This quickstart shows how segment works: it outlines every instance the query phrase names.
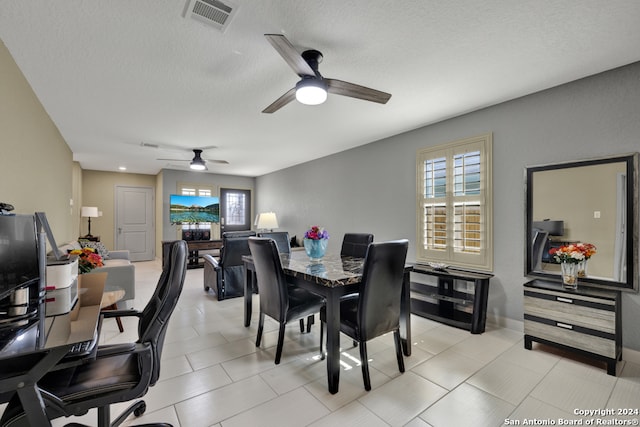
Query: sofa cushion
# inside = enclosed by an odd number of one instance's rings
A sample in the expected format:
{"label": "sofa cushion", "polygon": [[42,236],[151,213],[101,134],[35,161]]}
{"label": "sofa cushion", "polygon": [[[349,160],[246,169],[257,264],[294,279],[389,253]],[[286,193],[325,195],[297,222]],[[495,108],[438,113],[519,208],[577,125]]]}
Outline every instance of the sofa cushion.
{"label": "sofa cushion", "polygon": [[106,248],[103,243],[85,240],[79,240],[80,245],[84,248],[90,248],[94,250],[96,252],[105,260],[109,259],[109,252]]}
{"label": "sofa cushion", "polygon": [[129,265],[131,261],[124,259],[107,259],[102,261],[105,267],[112,267],[116,266]]}

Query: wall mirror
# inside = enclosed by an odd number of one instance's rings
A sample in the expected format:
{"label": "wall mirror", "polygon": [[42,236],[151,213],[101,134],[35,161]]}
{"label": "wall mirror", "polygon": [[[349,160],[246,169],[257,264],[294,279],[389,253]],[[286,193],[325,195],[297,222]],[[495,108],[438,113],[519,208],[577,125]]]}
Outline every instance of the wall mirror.
{"label": "wall mirror", "polygon": [[526,172],[526,237],[525,275],[561,281],[560,266],[549,253],[552,248],[573,243],[590,243],[596,246],[596,252],[588,261],[585,277],[579,277],[579,283],[590,286],[638,292],[638,153],[612,157],[527,167]]}

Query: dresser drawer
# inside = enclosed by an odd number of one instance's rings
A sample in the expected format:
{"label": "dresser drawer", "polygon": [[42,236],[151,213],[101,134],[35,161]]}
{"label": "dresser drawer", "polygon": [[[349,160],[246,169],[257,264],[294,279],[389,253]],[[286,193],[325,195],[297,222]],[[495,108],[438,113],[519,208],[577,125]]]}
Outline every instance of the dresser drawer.
{"label": "dresser drawer", "polygon": [[617,358],[617,349],[615,335],[602,333],[598,335],[593,335],[598,333],[594,331],[582,330],[578,327],[567,323],[550,321],[542,319],[537,319],[525,314],[524,327],[525,334],[596,354],[613,359]]}
{"label": "dresser drawer", "polygon": [[525,290],[524,301],[524,312],[527,314],[560,322],[604,332],[614,334],[616,330],[616,310],[615,301],[604,300],[586,297],[577,297],[572,295],[541,291],[533,291]]}
{"label": "dresser drawer", "polygon": [[560,283],[541,280],[534,280],[524,284],[524,348],[532,351],[532,343],[536,341],[549,345],[554,345],[566,350],[572,350],[592,358],[603,361],[607,364],[607,374],[616,376],[616,366],[622,355],[622,338],[621,329],[620,292],[592,288],[584,286],[574,290],[564,289]]}

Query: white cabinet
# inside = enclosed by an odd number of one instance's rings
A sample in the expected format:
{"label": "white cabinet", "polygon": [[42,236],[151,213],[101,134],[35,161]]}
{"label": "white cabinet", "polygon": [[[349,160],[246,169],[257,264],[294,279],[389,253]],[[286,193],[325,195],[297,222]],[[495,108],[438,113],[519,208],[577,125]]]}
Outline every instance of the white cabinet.
{"label": "white cabinet", "polygon": [[45,310],[46,316],[53,316],[67,313],[72,309],[78,298],[78,260],[77,257],[67,262],[56,262],[46,266],[46,270],[45,291],[46,289],[45,304]]}

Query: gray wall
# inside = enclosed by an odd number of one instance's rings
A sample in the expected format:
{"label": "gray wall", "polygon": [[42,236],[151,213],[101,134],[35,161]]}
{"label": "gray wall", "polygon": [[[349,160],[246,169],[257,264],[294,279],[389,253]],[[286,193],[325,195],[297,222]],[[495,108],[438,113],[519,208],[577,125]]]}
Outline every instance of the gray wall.
{"label": "gray wall", "polygon": [[[409,260],[415,260],[416,196],[415,157],[418,149],[488,132],[493,132],[494,236],[494,277],[490,285],[489,315],[495,320],[509,319],[521,321],[523,310],[522,285],[527,279],[524,275],[524,170],[526,166],[640,151],[640,62],[631,65],[425,127],[341,153],[259,177],[256,181],[257,211],[272,210],[277,213],[281,228],[300,238],[309,225],[318,224],[326,227],[331,235],[329,250],[338,251],[343,233],[350,231],[374,232],[376,241],[397,238],[410,238]],[[640,351],[640,295],[623,293],[623,346]]]}

